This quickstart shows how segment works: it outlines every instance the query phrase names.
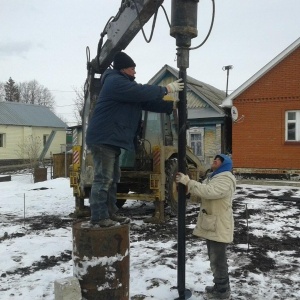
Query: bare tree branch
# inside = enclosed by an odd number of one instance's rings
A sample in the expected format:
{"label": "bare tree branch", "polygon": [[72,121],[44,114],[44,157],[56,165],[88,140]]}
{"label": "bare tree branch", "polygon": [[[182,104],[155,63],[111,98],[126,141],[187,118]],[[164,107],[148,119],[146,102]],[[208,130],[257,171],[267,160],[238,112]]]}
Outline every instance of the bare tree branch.
{"label": "bare tree branch", "polygon": [[54,98],[50,91],[45,87],[44,86],[39,84],[36,80],[34,80],[27,82],[23,82],[19,84],[20,96],[20,102],[38,105],[42,105],[47,107],[51,109],[50,110],[54,111],[54,107],[55,103]]}
{"label": "bare tree branch", "polygon": [[79,90],[75,88],[73,88],[76,94],[76,98],[74,100],[75,109],[74,110],[74,114],[78,124],[81,125],[82,123],[82,115],[84,103],[84,87],[82,86]]}

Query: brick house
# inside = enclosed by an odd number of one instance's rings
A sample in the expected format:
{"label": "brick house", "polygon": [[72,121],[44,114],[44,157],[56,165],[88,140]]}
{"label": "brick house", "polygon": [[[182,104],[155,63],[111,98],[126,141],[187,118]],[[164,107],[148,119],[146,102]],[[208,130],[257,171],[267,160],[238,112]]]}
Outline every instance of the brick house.
{"label": "brick house", "polygon": [[299,38],[283,51],[230,95],[222,101],[222,107],[231,109],[233,123],[232,124],[232,152],[235,172],[243,174],[275,174],[281,177],[298,179],[300,174],[300,38]]}

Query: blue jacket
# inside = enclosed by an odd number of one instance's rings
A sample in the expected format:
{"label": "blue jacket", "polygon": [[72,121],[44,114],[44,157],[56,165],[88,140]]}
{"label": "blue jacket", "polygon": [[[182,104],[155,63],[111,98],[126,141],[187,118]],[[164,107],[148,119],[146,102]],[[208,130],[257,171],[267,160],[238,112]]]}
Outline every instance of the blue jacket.
{"label": "blue jacket", "polygon": [[86,142],[87,146],[105,144],[123,148],[130,151],[134,151],[134,141],[138,128],[142,110],[164,113],[172,113],[173,102],[161,100],[166,92],[166,88],[161,86],[149,85],[144,85],[136,83],[133,79],[117,70],[107,69],[102,76],[102,88],[91,119],[88,125],[86,137]]}

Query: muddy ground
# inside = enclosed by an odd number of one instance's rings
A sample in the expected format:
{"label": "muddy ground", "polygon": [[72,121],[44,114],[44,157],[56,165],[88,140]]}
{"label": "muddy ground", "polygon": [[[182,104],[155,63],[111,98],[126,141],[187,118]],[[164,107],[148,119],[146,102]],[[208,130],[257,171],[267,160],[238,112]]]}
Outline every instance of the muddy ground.
{"label": "muddy ground", "polygon": [[[271,299],[297,299],[294,289],[299,290],[300,286],[299,280],[295,287],[295,282],[288,277],[292,274],[299,274],[300,242],[299,236],[300,232],[299,218],[300,212],[299,188],[286,190],[282,189],[245,186],[238,186],[233,205],[235,220],[235,228],[234,241],[229,247],[229,257],[234,263],[234,269],[229,273],[236,286],[248,286],[234,293],[234,299],[258,299],[253,297],[253,290],[258,283],[254,280],[249,280],[249,274],[263,274],[274,277],[280,283],[278,295]],[[131,242],[144,241],[149,241],[153,242],[172,239],[177,241],[177,219],[166,206],[167,220],[165,224],[144,224],[140,226],[131,226]],[[36,271],[46,269],[72,259],[72,251],[64,251],[60,256],[54,257],[43,256],[30,267],[16,269],[12,272],[0,273],[1,278],[15,274],[25,276]],[[38,232],[47,229],[72,227],[73,218],[62,218],[52,215],[29,217],[26,221],[29,230]],[[147,203],[140,201],[134,206],[125,206],[121,209],[121,213],[129,217],[134,221],[141,220],[152,215],[155,208]],[[195,224],[199,208],[197,204],[187,205],[186,224]],[[270,256],[269,252],[290,255],[288,265],[278,265],[274,257]],[[282,222],[283,226],[279,232],[268,232],[267,226],[276,222]],[[194,244],[195,238],[192,234],[192,228],[186,227],[186,245]],[[6,239],[15,239],[24,235],[24,233],[16,233],[1,237],[0,242]],[[191,258],[196,256],[198,252],[187,250],[187,257]],[[130,298],[142,300],[144,295],[140,295]],[[255,224],[261,222],[262,228],[260,229]],[[176,259],[176,244],[174,250],[174,259]],[[192,291],[196,294],[202,295],[200,291]],[[22,220],[13,219],[14,222],[22,222]],[[256,230],[260,230],[259,235]]]}

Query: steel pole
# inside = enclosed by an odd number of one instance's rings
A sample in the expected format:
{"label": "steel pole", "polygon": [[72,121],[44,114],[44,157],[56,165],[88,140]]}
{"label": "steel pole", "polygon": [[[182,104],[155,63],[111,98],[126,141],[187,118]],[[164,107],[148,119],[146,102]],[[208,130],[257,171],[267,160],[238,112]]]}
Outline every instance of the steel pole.
{"label": "steel pole", "polygon": [[[179,299],[186,299],[185,278],[185,264],[186,252],[185,245],[186,241],[185,232],[185,225],[186,203],[186,188],[184,184],[179,184],[178,189],[178,259],[178,266],[177,273]],[[179,123],[178,150],[178,171],[186,174],[186,123],[187,119],[186,98],[186,87],[185,87],[183,91],[179,93],[178,119]],[[179,74],[179,78],[182,78],[186,86],[186,78],[187,73],[185,68],[180,68]]]}
{"label": "steel pole", "polygon": [[[179,69],[179,78],[182,78],[184,83],[184,87],[183,91],[179,92],[178,117],[179,130],[178,135],[178,171],[186,174],[186,147],[187,111],[187,89],[186,85],[187,81],[187,73],[186,71],[189,66],[189,49],[191,45],[191,39],[197,36],[197,10],[198,0],[172,0],[172,11],[171,20],[170,35],[176,38],[177,54],[177,66]],[[178,189],[178,233],[177,276],[177,285],[179,296],[180,297],[175,299],[189,299],[192,295],[191,291],[185,288],[185,266],[186,252],[185,245],[186,239],[185,230],[186,200],[186,188],[183,184],[179,184]]]}
{"label": "steel pole", "polygon": [[[186,174],[186,151],[187,141],[186,137],[187,123],[187,71],[186,71],[189,65],[189,49],[181,47],[177,49],[177,62],[179,70],[179,78],[182,78],[184,85],[183,91],[179,92],[178,115],[178,125],[179,129],[178,136],[178,171],[182,173]],[[192,295],[191,291],[185,287],[185,271],[186,249],[185,245],[186,243],[186,226],[185,222],[186,212],[186,186],[182,184],[179,184],[178,189],[178,224],[177,228],[178,238],[177,270],[177,284],[179,296],[180,297],[175,299],[189,299]]]}
{"label": "steel pole", "polygon": [[228,88],[229,74],[229,67],[227,70],[227,76],[226,89],[226,98],[228,95]]}
{"label": "steel pole", "polygon": [[226,98],[228,95],[228,89],[229,75],[229,71],[234,67],[231,65],[227,65],[229,66],[225,66],[222,68],[225,72],[226,69],[227,73],[226,88]]}

